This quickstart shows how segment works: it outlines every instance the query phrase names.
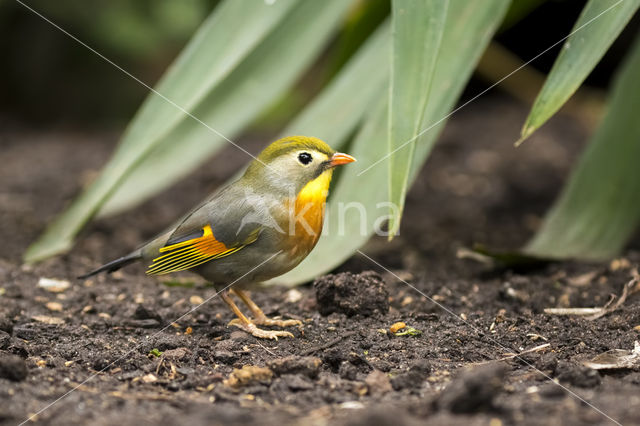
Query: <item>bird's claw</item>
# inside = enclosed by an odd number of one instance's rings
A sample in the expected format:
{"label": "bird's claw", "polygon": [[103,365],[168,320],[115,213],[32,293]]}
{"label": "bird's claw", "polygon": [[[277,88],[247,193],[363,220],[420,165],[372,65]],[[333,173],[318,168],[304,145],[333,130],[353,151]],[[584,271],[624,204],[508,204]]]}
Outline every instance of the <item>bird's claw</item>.
{"label": "bird's claw", "polygon": [[296,326],[300,327],[303,323],[301,321],[292,319],[286,320],[278,319],[274,319],[266,317],[257,318],[252,321],[258,325],[270,326],[285,327]]}
{"label": "bird's claw", "polygon": [[253,323],[245,323],[240,320],[236,318],[229,322],[228,325],[237,327],[258,338],[271,339],[278,340],[278,337],[289,337],[293,338],[295,336],[291,333],[286,331],[278,330],[264,330],[259,328]]}

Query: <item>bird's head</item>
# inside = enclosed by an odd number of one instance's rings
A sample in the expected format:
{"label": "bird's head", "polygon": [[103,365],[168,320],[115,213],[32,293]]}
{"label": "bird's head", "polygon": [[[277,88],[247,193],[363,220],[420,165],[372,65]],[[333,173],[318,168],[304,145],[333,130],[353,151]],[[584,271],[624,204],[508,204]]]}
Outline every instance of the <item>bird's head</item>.
{"label": "bird's head", "polygon": [[259,154],[257,158],[251,163],[244,176],[254,187],[268,187],[288,194],[300,192],[308,184],[321,178],[328,186],[333,170],[336,166],[347,164],[356,161],[354,157],[346,154],[337,152],[323,141],[314,137],[293,136],[280,139],[272,143]]}

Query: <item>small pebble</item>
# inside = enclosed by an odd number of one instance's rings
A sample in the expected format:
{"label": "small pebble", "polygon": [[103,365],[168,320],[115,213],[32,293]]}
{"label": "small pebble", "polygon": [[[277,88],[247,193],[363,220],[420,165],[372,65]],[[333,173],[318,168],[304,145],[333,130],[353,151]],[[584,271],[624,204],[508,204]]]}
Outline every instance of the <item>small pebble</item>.
{"label": "small pebble", "polygon": [[190,303],[194,305],[199,305],[203,303],[204,303],[204,299],[200,296],[196,295],[192,295],[189,299]]}
{"label": "small pebble", "polygon": [[57,312],[61,312],[63,309],[63,307],[61,303],[55,302],[47,302],[45,306],[51,311]]}
{"label": "small pebble", "polygon": [[285,296],[285,302],[290,303],[295,303],[299,302],[302,298],[303,296],[301,292],[296,289],[292,289],[288,291],[287,292]]}
{"label": "small pebble", "polygon": [[38,286],[42,288],[47,291],[56,293],[65,291],[70,285],[69,281],[42,277],[39,279]]}

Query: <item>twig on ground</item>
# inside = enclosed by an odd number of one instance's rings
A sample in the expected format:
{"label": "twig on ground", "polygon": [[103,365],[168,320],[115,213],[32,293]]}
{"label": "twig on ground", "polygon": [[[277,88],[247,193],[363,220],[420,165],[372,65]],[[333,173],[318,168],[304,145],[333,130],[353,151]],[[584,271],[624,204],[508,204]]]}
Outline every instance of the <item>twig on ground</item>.
{"label": "twig on ground", "polygon": [[274,352],[270,350],[266,347],[260,343],[258,341],[257,345],[261,347],[263,349],[270,354],[275,357],[277,356]]}
{"label": "twig on ground", "polygon": [[545,308],[544,313],[552,315],[565,315],[584,316],[593,315],[601,312],[603,308]]}
{"label": "twig on ground", "polygon": [[456,257],[460,259],[468,259],[490,266],[496,265],[494,259],[489,256],[477,252],[464,247],[461,247],[456,252]]}
{"label": "twig on ground", "polygon": [[628,296],[636,292],[640,291],[640,275],[637,269],[631,271],[632,279],[624,285],[622,293],[617,300],[614,294],[607,303],[603,307],[597,308],[548,308],[544,309],[545,313],[553,315],[569,315],[584,316],[585,319],[590,320],[594,320],[615,311],[623,305]]}
{"label": "twig on ground", "polygon": [[541,345],[519,352],[521,353],[513,354],[509,354],[506,356],[502,358],[498,359],[498,361],[502,361],[512,359],[520,356],[523,355],[535,352],[542,350],[550,346],[550,343],[546,343]]}
{"label": "twig on ground", "polygon": [[527,354],[535,352],[540,351],[549,347],[551,343],[547,343],[528,349],[516,354],[509,354],[505,357],[494,360],[484,361],[485,362],[476,363],[474,364],[482,365],[496,362],[500,362],[516,358],[521,356]]}

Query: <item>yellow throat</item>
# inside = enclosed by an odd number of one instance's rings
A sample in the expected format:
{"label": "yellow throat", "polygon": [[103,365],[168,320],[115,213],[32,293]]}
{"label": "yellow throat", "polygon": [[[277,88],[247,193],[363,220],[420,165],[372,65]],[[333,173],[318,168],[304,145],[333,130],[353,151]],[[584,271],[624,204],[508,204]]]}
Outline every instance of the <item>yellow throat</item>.
{"label": "yellow throat", "polygon": [[324,204],[325,203],[333,173],[333,168],[325,171],[316,178],[305,185],[300,191],[295,202],[302,204],[311,203],[315,204],[320,202]]}

